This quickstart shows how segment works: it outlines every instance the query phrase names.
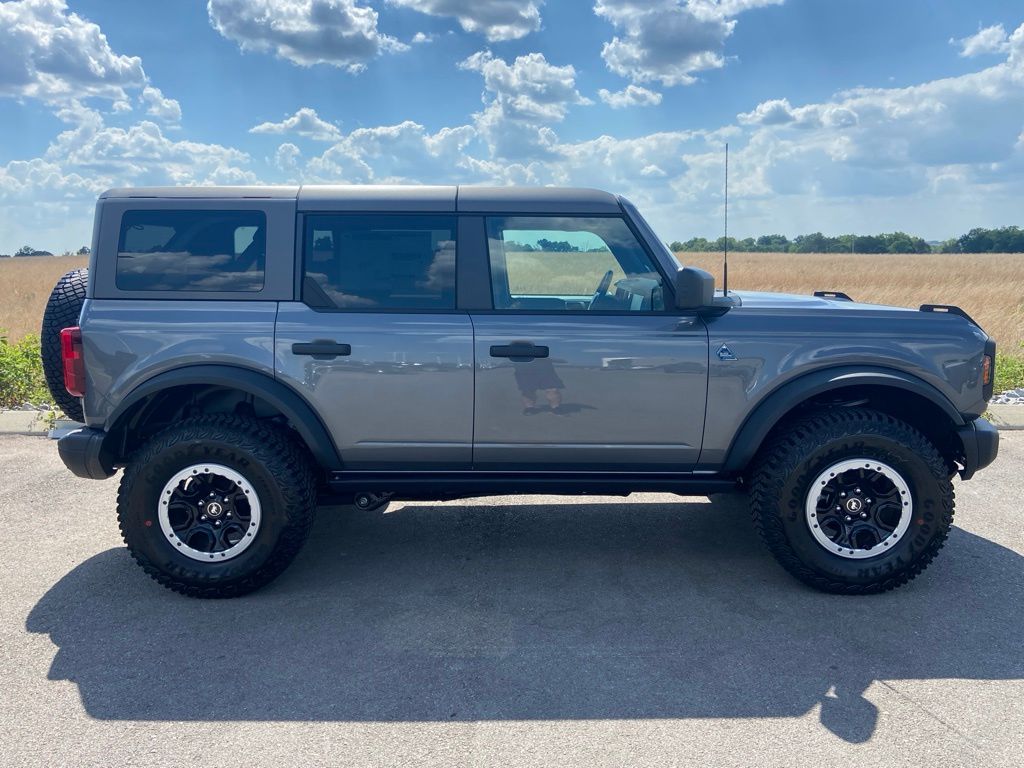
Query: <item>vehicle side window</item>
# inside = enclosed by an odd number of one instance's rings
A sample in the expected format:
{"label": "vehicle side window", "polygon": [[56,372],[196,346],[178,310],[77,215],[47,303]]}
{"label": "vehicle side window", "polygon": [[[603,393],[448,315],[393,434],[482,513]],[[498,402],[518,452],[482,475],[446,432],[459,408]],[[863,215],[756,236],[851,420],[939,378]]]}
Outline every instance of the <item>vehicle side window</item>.
{"label": "vehicle side window", "polygon": [[122,215],[116,270],[116,286],[122,291],[207,291],[256,292],[263,289],[266,257],[266,216],[260,211],[129,210]]}
{"label": "vehicle side window", "polygon": [[307,215],[305,231],[303,300],[311,306],[330,309],[355,310],[389,309],[393,310],[454,309],[456,300],[455,281],[456,221],[454,216],[372,214],[368,215],[317,215]]}
{"label": "vehicle side window", "polygon": [[662,278],[648,255],[623,219],[615,217],[492,217],[487,219],[488,240],[494,307],[501,310],[568,311],[590,310],[607,311],[660,311],[664,309]]}

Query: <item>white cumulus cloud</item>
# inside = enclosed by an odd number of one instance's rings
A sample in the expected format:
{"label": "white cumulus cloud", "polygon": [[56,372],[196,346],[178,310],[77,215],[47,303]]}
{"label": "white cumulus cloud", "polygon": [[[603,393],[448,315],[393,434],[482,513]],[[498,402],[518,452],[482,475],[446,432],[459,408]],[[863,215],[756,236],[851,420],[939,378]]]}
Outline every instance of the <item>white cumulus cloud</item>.
{"label": "white cumulus cloud", "polygon": [[489,145],[491,154],[499,157],[544,156],[558,140],[550,124],[563,121],[572,106],[592,104],[591,100],[580,94],[576,87],[576,69],[571,65],[560,66],[549,63],[542,53],[532,53],[517,57],[512,63],[496,58],[489,50],[473,54],[459,64],[461,69],[479,72],[484,78],[484,110],[474,116],[476,128]]}
{"label": "white cumulus cloud", "polygon": [[142,121],[125,128],[107,126],[97,112],[81,119],[76,127],[63,132],[51,143],[43,158],[70,171],[87,175],[102,186],[191,184],[200,183],[230,183],[219,179],[234,179],[233,183],[255,183],[256,175],[242,167],[251,162],[248,153],[220,145],[183,140],[175,141],[166,137],[158,125],[149,121]]}
{"label": "white cumulus cloud", "polygon": [[482,51],[474,54],[459,64],[460,68],[481,73],[484,79],[484,87],[513,117],[523,117],[549,121],[560,121],[564,118],[570,106],[578,104],[589,104],[590,100],[582,96],[578,91],[575,84],[576,71],[572,65],[557,66],[549,63],[542,53],[532,53],[517,57],[511,64],[493,55],[490,51]]}
{"label": "white cumulus cloud", "polygon": [[1009,38],[1002,24],[997,24],[979,30],[976,34],[960,39],[951,39],[950,43],[960,48],[960,56],[967,58],[985,54],[996,54],[1009,52]]}
{"label": "white cumulus cloud", "polygon": [[786,98],[769,100],[758,104],[753,111],[738,114],[737,119],[743,125],[778,126],[788,125],[799,128],[817,128],[821,127],[844,128],[855,125],[859,119],[855,110],[840,104],[823,104],[792,107]]}
{"label": "white cumulus cloud", "polygon": [[243,51],[269,52],[300,66],[327,64],[355,73],[364,69],[368,61],[383,53],[407,50],[407,45],[378,30],[378,13],[369,6],[357,5],[356,0],[208,0],[207,10],[211,24],[223,36],[238,43]]}
{"label": "white cumulus cloud", "polygon": [[593,11],[613,24],[618,34],[603,46],[602,57],[610,71],[638,82],[659,82],[665,86],[689,85],[696,81],[696,73],[722,67],[725,63],[723,52],[725,41],[733,32],[736,22],[732,17],[750,9],[780,4],[782,0],[621,0],[598,0]]}
{"label": "white cumulus cloud", "polygon": [[614,109],[620,109],[635,106],[655,106],[660,104],[663,98],[661,94],[643,87],[631,84],[621,91],[613,92],[603,88],[599,90],[599,98]]}
{"label": "white cumulus cloud", "polygon": [[[52,250],[78,246],[87,239],[95,193],[108,186],[193,183],[251,183],[256,181],[563,184],[604,187],[634,199],[665,239],[680,239],[719,232],[724,142],[730,141],[732,214],[737,234],[905,230],[931,237],[948,237],[974,226],[996,226],[1017,220],[1024,179],[1024,27],[1000,37],[1000,59],[974,72],[898,88],[855,88],[812,103],[791,93],[751,103],[730,123],[711,130],[659,132],[625,138],[601,134],[607,127],[594,124],[585,140],[564,140],[555,132],[589,101],[578,89],[576,68],[552,63],[539,53],[504,59],[484,50],[462,61],[462,69],[480,77],[483,104],[478,113],[441,129],[413,120],[343,132],[308,109],[311,120],[303,123],[302,110],[259,133],[304,135],[297,129],[322,130],[331,143],[319,154],[306,155],[293,143],[284,143],[256,165],[247,154],[232,146],[170,139],[157,121],[142,120],[123,127],[110,126],[91,100],[66,99],[54,110],[65,127],[42,156],[0,164],[0,251],[28,242]],[[619,92],[599,93],[604,102],[650,100],[636,83]],[[755,0],[712,3],[719,13],[734,13],[759,3]],[[696,19],[711,11],[692,1],[687,7]],[[683,6],[664,0],[651,0],[650,7]],[[60,232],[77,232],[65,242]]]}
{"label": "white cumulus cloud", "polygon": [[177,100],[165,97],[160,89],[152,86],[147,86],[142,90],[141,101],[146,107],[147,114],[152,116],[170,125],[177,125],[181,120],[182,114],[180,105]]}
{"label": "white cumulus cloud", "polygon": [[539,10],[544,0],[389,0],[392,4],[410,8],[429,15],[455,18],[465,32],[484,34],[489,42],[518,39],[540,29],[541,19]]}
{"label": "white cumulus cloud", "polygon": [[76,104],[60,113],[61,118],[74,126],[58,134],[41,157],[28,160],[16,160],[0,166],[0,231],[3,235],[0,251],[9,246],[9,242],[45,242],[50,250],[77,247],[88,240],[96,197],[104,189],[123,186],[201,184],[250,184],[259,182],[256,175],[249,167],[251,157],[246,153],[228,146],[167,138],[156,123],[145,120],[125,128],[108,126],[99,112]]}
{"label": "white cumulus cloud", "polygon": [[35,98],[51,104],[59,104],[94,97],[117,102],[127,102],[126,90],[142,88],[147,82],[140,57],[115,54],[99,26],[69,11],[64,0],[22,0],[0,4],[0,95]]}
{"label": "white cumulus cloud", "polygon": [[321,119],[313,108],[302,107],[295,114],[278,123],[266,122],[257,125],[250,129],[249,133],[260,134],[294,134],[321,141],[335,141],[341,137],[341,131],[333,124]]}
{"label": "white cumulus cloud", "polygon": [[290,176],[294,174],[298,171],[298,162],[301,155],[301,150],[292,143],[287,142],[280,145],[276,150],[273,161],[275,166],[286,174]]}
{"label": "white cumulus cloud", "polygon": [[307,162],[305,178],[306,182],[343,183],[428,183],[446,179],[448,183],[460,177],[466,166],[465,149],[477,134],[472,126],[445,128],[433,133],[414,121],[406,121],[396,125],[357,129],[346,135],[321,155]]}
{"label": "white cumulus cloud", "polygon": [[182,116],[180,104],[150,83],[139,57],[119,54],[112,49],[99,26],[69,11],[64,0],[20,0],[0,3],[0,96],[35,99],[47,104],[62,121],[73,125],[83,121],[88,124],[99,114],[92,106],[98,101],[107,102],[107,111],[118,115],[133,112],[133,103],[141,105],[149,115],[169,127],[178,127]]}

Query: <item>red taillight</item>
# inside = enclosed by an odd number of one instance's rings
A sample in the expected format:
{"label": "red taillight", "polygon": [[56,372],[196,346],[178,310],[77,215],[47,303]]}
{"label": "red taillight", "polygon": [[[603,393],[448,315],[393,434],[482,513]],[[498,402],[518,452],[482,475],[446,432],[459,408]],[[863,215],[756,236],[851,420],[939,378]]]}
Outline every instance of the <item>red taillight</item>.
{"label": "red taillight", "polygon": [[82,351],[82,335],[79,327],[70,327],[62,330],[60,335],[63,366],[64,382],[65,387],[70,394],[75,397],[83,397],[85,392],[85,369]]}

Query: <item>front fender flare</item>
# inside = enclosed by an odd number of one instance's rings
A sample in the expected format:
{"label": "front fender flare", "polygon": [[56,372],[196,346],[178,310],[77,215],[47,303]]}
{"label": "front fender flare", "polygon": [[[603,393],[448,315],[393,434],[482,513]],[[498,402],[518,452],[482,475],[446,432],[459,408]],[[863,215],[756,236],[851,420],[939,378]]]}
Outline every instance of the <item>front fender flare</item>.
{"label": "front fender flare", "polygon": [[883,386],[907,391],[924,398],[940,409],[950,420],[954,427],[964,426],[965,421],[950,399],[932,385],[913,375],[899,370],[880,367],[855,367],[849,366],[824,369],[808,373],[786,383],[762,399],[745,421],[730,445],[723,468],[723,472],[740,472],[749,464],[770,432],[788,412],[809,399],[831,391],[853,386]]}

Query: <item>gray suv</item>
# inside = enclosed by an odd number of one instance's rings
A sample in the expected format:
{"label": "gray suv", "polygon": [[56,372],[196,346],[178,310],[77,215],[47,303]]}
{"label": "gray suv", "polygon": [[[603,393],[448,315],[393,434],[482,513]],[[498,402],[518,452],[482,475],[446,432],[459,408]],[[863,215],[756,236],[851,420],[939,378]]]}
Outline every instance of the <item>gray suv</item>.
{"label": "gray suv", "polygon": [[859,304],[838,291],[799,296],[716,290],[709,273],[682,267],[628,200],[596,190],[462,187],[305,186],[295,187],[116,189],[98,200],[90,268],[66,275],[55,288],[43,322],[44,362],[55,397],[86,425],[57,443],[63,462],[79,477],[106,479],[122,467],[117,513],[127,549],[149,575],[174,591],[198,597],[230,597],[254,590],[281,574],[307,538],[317,503],[350,503],[363,510],[381,509],[390,500],[441,500],[512,493],[611,494],[652,491],[697,495],[742,491],[750,496],[755,526],[778,561],[799,580],[830,593],[875,593],[901,585],[921,572],[944,544],[953,518],[955,474],[966,480],[996,457],[999,436],[981,416],[992,393],[995,344],[962,309],[934,304],[915,310]]}

